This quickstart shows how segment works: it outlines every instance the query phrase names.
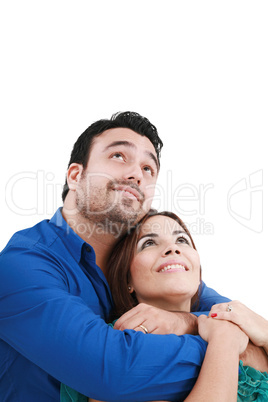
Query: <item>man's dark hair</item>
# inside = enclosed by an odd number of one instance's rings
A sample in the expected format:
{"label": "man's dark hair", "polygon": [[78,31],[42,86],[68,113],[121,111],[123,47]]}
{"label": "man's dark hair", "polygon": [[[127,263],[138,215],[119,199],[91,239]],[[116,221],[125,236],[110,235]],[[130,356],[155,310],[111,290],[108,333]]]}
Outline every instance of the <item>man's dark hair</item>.
{"label": "man's dark hair", "polygon": [[[156,127],[146,118],[137,113],[128,111],[126,112],[120,112],[112,115],[111,119],[102,119],[93,123],[81,134],[74,145],[69,162],[68,167],[73,163],[82,164],[83,168],[86,168],[88,161],[92,144],[94,137],[101,135],[104,131],[115,128],[128,128],[143,136],[145,136],[150,140],[154,147],[156,152],[159,165],[160,167],[160,154],[163,144],[158,135]],[[62,194],[62,200],[64,201],[69,190],[68,184],[66,179]]]}

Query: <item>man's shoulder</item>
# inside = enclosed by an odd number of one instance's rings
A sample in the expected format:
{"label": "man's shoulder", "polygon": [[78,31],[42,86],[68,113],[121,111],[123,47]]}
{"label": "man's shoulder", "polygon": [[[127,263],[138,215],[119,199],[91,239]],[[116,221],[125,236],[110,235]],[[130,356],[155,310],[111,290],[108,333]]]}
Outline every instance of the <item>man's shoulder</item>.
{"label": "man's shoulder", "polygon": [[16,265],[20,263],[36,268],[36,266],[40,266],[41,261],[52,263],[57,266],[64,266],[69,265],[74,260],[79,263],[81,256],[82,248],[85,242],[71,229],[63,218],[59,208],[52,218],[43,220],[32,227],[16,232],[11,238],[4,249],[0,254],[0,265],[8,267],[13,263]]}
{"label": "man's shoulder", "polygon": [[48,247],[55,241],[58,236],[54,230],[52,225],[49,225],[49,220],[47,219],[41,221],[32,227],[21,230],[13,234],[13,235],[8,242],[6,246],[2,251],[0,255],[4,254],[12,250],[25,249],[31,249],[40,245],[44,247]]}
{"label": "man's shoulder", "polygon": [[6,293],[6,289],[15,289],[17,286],[22,287],[26,287],[30,284],[35,287],[37,283],[47,284],[54,281],[57,285],[59,279],[61,284],[66,284],[66,277],[72,266],[71,262],[74,263],[70,249],[64,242],[60,236],[55,225],[50,224],[50,220],[43,220],[32,227],[18,231],[13,235],[4,249],[0,254],[0,290]]}
{"label": "man's shoulder", "polygon": [[197,303],[197,307],[196,311],[203,312],[210,311],[210,310],[214,304],[222,303],[230,301],[230,299],[226,297],[221,295],[216,291],[213,289],[209,287],[202,281],[199,290],[199,299]]}

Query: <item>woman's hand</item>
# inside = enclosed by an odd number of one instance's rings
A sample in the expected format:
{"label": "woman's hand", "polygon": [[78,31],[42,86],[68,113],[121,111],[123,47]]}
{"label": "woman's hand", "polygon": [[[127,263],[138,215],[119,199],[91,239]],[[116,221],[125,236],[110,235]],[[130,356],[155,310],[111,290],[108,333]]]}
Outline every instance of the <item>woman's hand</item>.
{"label": "woman's hand", "polygon": [[185,400],[185,402],[233,402],[237,401],[238,366],[239,356],[246,349],[248,342],[248,336],[236,325],[227,321],[215,320],[204,315],[198,316],[198,323],[199,333],[208,343],[206,355],[196,382],[191,392]]}
{"label": "woman's hand", "polygon": [[[244,305],[238,301],[230,301],[232,302],[214,305],[211,310],[209,316],[217,320],[224,320],[232,322],[240,327],[248,336],[253,343],[257,346],[263,347],[268,354],[268,321],[248,308]],[[232,311],[228,311],[228,307],[229,305]]]}
{"label": "woman's hand", "polygon": [[238,355],[242,354],[246,350],[248,343],[249,339],[247,335],[236,325],[232,323],[225,321],[217,321],[207,317],[204,315],[198,316],[198,325],[199,333],[202,338],[209,343],[212,342],[223,343],[227,343],[238,352]]}

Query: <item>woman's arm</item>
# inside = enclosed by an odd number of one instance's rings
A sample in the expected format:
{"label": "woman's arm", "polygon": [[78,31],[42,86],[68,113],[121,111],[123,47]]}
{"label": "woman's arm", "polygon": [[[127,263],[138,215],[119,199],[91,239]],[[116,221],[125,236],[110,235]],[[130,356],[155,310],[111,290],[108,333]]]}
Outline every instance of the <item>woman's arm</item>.
{"label": "woman's arm", "polygon": [[268,372],[268,321],[256,313],[254,312],[238,301],[233,301],[228,303],[224,303],[216,305],[211,309],[210,316],[217,320],[226,320],[234,323],[240,327],[249,337],[251,341],[246,350],[240,357],[244,364],[245,365],[249,365],[262,372]]}
{"label": "woman's arm", "polygon": [[[199,330],[200,335],[208,342],[208,346],[204,361],[198,378],[194,387],[184,402],[237,402],[238,373],[239,356],[246,348],[248,341],[248,337],[235,325],[224,321],[218,322],[202,315],[198,318]],[[218,326],[213,324],[220,324]]]}

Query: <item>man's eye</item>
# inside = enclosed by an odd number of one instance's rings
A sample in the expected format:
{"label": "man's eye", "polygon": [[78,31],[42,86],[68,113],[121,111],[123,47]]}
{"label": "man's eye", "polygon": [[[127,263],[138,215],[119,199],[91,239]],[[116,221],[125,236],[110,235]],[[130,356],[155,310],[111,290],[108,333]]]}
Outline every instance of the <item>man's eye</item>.
{"label": "man's eye", "polygon": [[145,166],[144,169],[144,171],[148,172],[148,173],[152,175],[150,176],[154,176],[155,173],[153,168],[149,166]]}
{"label": "man's eye", "polygon": [[119,159],[124,160],[124,158],[122,154],[117,152],[117,153],[112,154],[111,158],[114,159]]}

